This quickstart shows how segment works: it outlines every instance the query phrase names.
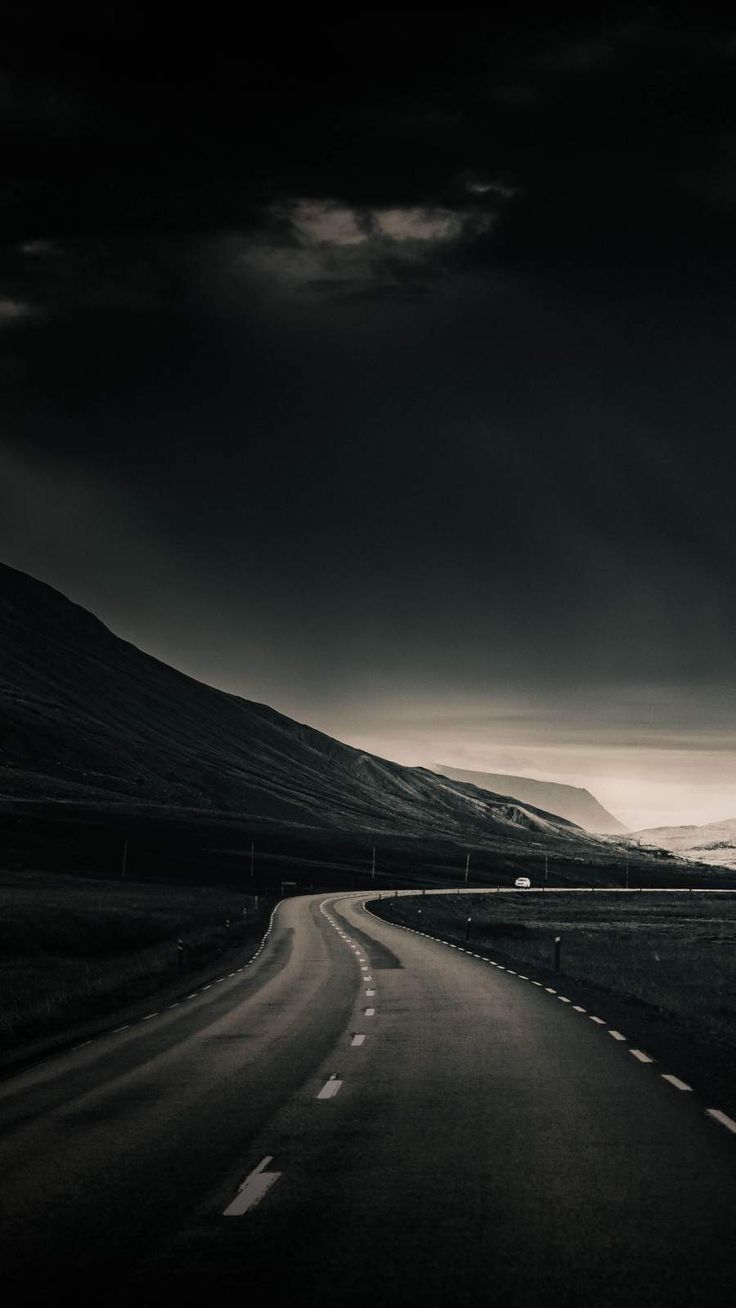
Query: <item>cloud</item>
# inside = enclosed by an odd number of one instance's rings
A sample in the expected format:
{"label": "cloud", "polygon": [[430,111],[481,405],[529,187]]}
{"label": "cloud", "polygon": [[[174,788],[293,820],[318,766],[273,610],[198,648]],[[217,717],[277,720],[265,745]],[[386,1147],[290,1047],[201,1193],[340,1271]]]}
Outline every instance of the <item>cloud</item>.
{"label": "cloud", "polygon": [[17,323],[26,321],[38,315],[38,310],[29,303],[8,297],[0,297],[0,327],[11,326]]}
{"label": "cloud", "polygon": [[413,207],[397,207],[375,212],[372,216],[372,220],[379,233],[393,241],[438,242],[457,240],[462,235],[467,215],[440,209]]}
{"label": "cloud", "polygon": [[305,243],[350,246],[361,244],[367,239],[367,233],[359,224],[357,216],[351,209],[337,203],[309,200],[299,200],[294,207],[289,218],[296,231]]}
{"label": "cloud", "polygon": [[210,245],[217,270],[213,281],[220,289],[227,280],[234,295],[243,276],[254,278],[265,294],[316,299],[345,300],[398,296],[405,299],[430,294],[447,270],[447,258],[492,229],[496,214],[476,203],[456,208],[433,205],[353,206],[333,200],[301,198],[273,206],[260,233],[220,237]]}

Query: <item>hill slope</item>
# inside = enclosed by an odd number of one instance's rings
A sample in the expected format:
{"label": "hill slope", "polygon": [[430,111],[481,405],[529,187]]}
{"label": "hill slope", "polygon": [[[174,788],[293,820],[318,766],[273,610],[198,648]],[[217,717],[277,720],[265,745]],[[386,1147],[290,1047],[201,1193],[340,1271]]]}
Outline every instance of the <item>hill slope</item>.
{"label": "hill slope", "polygon": [[469,783],[493,793],[507,795],[519,801],[532,804],[559,815],[573,822],[589,832],[619,834],[625,833],[627,828],[601,805],[590,792],[585,789],[567,785],[508,775],[476,772],[438,764],[434,767],[438,773],[462,782]]}
{"label": "hill slope", "polygon": [[725,868],[736,869],[736,818],[698,826],[692,825],[658,827],[646,829],[633,833],[633,837],[640,845],[670,850],[678,856]]}
{"label": "hill slope", "polygon": [[396,833],[403,836],[447,835],[503,842],[540,839],[573,852],[590,852],[597,843],[563,819],[476,788],[365,754],[263,706],[206,686],[165,665],[112,634],[98,619],[44,584],[0,564],[0,803],[34,800],[55,805],[91,804],[106,810],[164,808],[226,814],[267,821],[282,827]]}

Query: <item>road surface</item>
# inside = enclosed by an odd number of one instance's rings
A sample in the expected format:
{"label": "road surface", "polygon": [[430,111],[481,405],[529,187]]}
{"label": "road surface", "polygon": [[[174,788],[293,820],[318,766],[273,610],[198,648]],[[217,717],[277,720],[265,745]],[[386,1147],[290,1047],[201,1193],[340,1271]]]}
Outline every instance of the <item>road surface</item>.
{"label": "road surface", "polygon": [[0,1084],[1,1287],[6,1304],[134,1305],[284,1302],[288,1305],[502,1305],[507,1306],[701,1305],[732,1302],[736,1287],[733,1224],[736,1213],[736,1136],[678,1078],[608,1027],[604,1014],[579,1011],[562,996],[473,956],[376,919],[352,895],[304,896],[279,905],[268,940],[255,963],[133,1026],[112,1032]]}

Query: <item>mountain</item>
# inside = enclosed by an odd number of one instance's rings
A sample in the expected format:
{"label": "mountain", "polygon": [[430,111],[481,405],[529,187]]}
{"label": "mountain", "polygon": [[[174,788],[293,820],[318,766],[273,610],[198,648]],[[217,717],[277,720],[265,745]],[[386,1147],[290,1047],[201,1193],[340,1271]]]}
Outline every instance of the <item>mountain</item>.
{"label": "mountain", "polygon": [[681,857],[726,868],[736,869],[736,818],[702,825],[667,826],[645,829],[631,834],[640,846],[666,849]]}
{"label": "mountain", "polygon": [[596,842],[572,824],[533,805],[361,752],[264,706],[209,687],[156,660],[115,635],[94,616],[42,582],[0,564],[0,805],[6,812],[31,807],[80,808],[86,811],[224,814],[292,833],[322,830],[452,838],[500,845],[536,843],[584,854],[595,853]]}
{"label": "mountain", "polygon": [[622,834],[628,829],[601,805],[590,792],[583,788],[509,775],[470,771],[441,764],[436,764],[434,770],[443,775],[461,782],[469,783],[492,793],[507,795],[524,803],[529,803],[565,818],[590,832],[599,833]]}

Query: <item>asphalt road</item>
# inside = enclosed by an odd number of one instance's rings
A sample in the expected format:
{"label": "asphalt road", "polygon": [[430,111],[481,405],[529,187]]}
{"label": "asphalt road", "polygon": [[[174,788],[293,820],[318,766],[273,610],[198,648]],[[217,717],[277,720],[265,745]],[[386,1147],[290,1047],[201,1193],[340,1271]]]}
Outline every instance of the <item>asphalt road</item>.
{"label": "asphalt road", "polygon": [[137,1025],[116,1031],[0,1084],[1,1286],[7,1304],[188,1305],[277,1299],[289,1305],[563,1305],[702,1305],[732,1302],[736,1288],[733,1224],[736,1213],[736,1136],[666,1069],[610,1032],[604,1015],[578,1011],[563,997],[457,950],[375,919],[355,897],[307,896],[280,905],[268,943],[254,963]]}

